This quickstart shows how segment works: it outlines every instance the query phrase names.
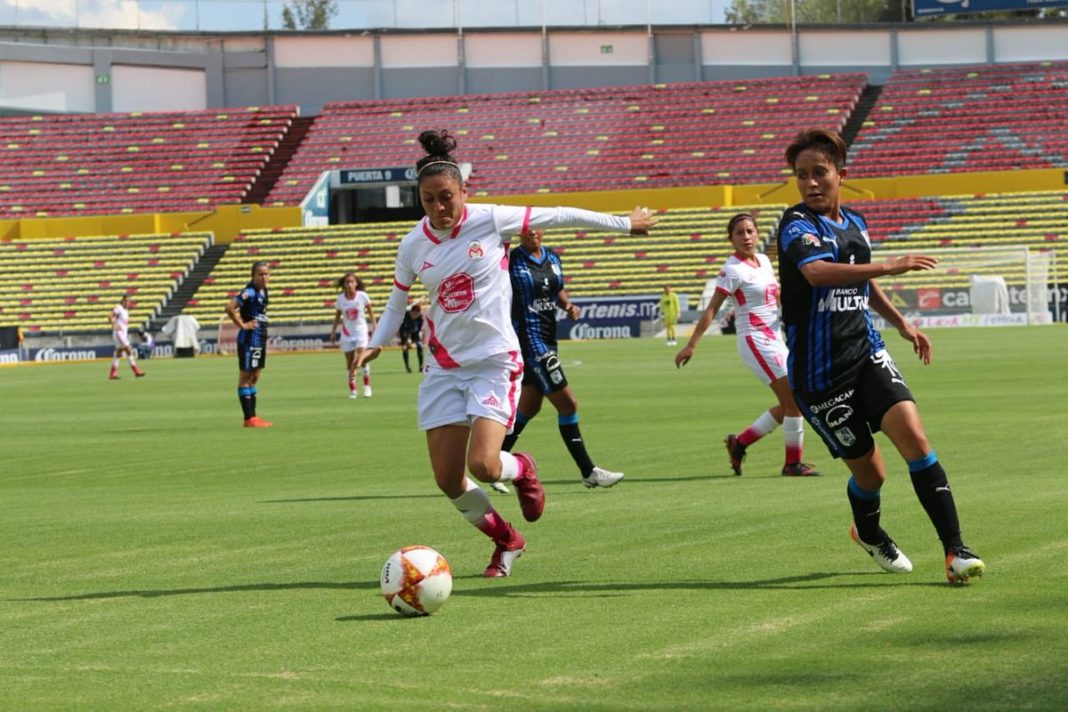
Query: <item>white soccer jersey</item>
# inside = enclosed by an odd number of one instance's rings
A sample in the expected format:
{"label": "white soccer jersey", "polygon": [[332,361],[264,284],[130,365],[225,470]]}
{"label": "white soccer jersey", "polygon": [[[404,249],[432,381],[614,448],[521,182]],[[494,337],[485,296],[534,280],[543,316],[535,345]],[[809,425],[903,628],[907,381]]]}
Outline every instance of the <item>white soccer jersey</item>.
{"label": "white soccer jersey", "polygon": [[124,341],[128,338],[128,327],[129,317],[128,312],[121,304],[114,307],[112,311],[113,319],[113,332],[116,338],[121,336]]}
{"label": "white soccer jersey", "polygon": [[437,365],[443,368],[454,368],[486,359],[493,355],[520,351],[518,341],[511,324],[512,292],[508,269],[508,238],[530,229],[563,226],[630,232],[630,219],[570,208],[529,208],[468,203],[459,222],[452,230],[434,230],[426,217],[403,239],[398,249],[393,295],[371,343],[372,347],[380,346],[397,331],[403,311],[404,295],[417,277],[429,291],[430,306],[425,313],[428,347]]}
{"label": "white soccer jersey", "polygon": [[716,290],[733,298],[736,305],[736,327],[739,338],[754,334],[761,334],[769,338],[780,339],[778,284],[775,274],[768,257],[761,253],[756,254],[757,266],[742,259],[735,253],[728,258],[716,280]]}
{"label": "white soccer jersey", "polygon": [[366,307],[372,303],[368,294],[362,291],[357,291],[353,299],[349,299],[344,292],[339,293],[334,307],[341,312],[342,324],[342,336],[346,338],[355,336],[361,333],[367,333],[367,322],[365,317]]}

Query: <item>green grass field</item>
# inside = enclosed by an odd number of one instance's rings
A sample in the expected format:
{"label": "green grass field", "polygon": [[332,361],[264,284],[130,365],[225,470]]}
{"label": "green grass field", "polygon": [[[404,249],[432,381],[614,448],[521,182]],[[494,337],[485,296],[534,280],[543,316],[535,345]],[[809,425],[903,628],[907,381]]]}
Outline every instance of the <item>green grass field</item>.
{"label": "green grass field", "polygon": [[[772,399],[739,362],[732,337],[706,339],[690,367],[674,369],[673,349],[655,340],[562,344],[562,357],[581,404],[583,432],[595,460],[628,475],[614,490],[582,488],[549,410],[530,425],[519,443],[536,454],[549,499],[546,514],[536,525],[523,523],[514,498],[493,494],[495,504],[527,534],[528,549],[509,579],[481,579],[492,547],[435,489],[415,415],[416,375],[405,375],[397,352],[375,362],[374,399],[349,401],[339,354],[273,355],[261,381],[260,414],[276,424],[263,432],[241,429],[234,359],[147,361],[147,378],[108,382],[106,363],[0,369],[4,454],[0,483],[0,708],[5,710],[226,709],[825,709],[847,710],[1064,709],[1068,704],[1068,481],[1063,468],[1068,447],[1068,330],[1057,327],[934,330],[935,364],[924,369],[894,334],[889,343],[918,398],[929,434],[953,483],[966,539],[988,562],[988,575],[974,586],[955,588],[945,582],[940,546],[912,491],[906,469],[884,439],[891,475],[884,492],[883,522],[917,567],[908,575],[883,574],[850,539],[845,470],[808,431],[807,459],[826,472],[821,479],[781,479],[781,432],[751,448],[743,478],[731,476],[720,439],[748,425]],[[434,546],[449,559],[455,576],[453,597],[436,616],[407,620],[390,611],[378,591],[379,568],[394,548],[416,543]]]}

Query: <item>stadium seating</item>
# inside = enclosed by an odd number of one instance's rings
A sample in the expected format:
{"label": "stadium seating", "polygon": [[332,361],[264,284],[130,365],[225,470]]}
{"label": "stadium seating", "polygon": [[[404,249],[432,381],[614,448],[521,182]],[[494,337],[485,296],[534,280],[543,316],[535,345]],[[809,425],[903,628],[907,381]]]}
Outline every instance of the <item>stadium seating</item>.
{"label": "stadium seating", "polygon": [[487,94],[419,99],[329,103],[325,107],[267,199],[265,205],[297,205],[323,170],[413,165],[423,152],[416,139],[421,130],[447,128],[459,141],[457,159],[473,163],[470,188],[474,195],[488,195],[778,181],[783,179],[782,148],[799,126],[816,125],[841,130],[867,81],[863,73],[813,76],[501,94]]}
{"label": "stadium seating", "polygon": [[911,174],[1068,167],[1068,91],[1068,61],[1043,63],[895,71],[850,148],[850,168],[853,178]]}
{"label": "stadium seating", "polygon": [[211,233],[181,233],[58,238],[0,242],[0,325],[21,327],[26,333],[97,331],[109,329],[109,313],[123,295],[129,295],[130,327],[134,328],[146,322],[155,314],[213,239]]}
{"label": "stadium seating", "polygon": [[0,218],[43,217],[62,215],[106,214],[207,209],[217,204],[241,202],[298,112],[294,106],[180,112],[37,116],[0,119]]}
{"label": "stadium seating", "polygon": [[[412,222],[246,232],[232,245],[184,311],[206,325],[222,318],[224,306],[248,281],[249,268],[253,261],[265,260],[272,266],[270,319],[276,323],[320,323],[332,321],[337,280],[348,270],[355,270],[366,283],[367,291],[380,309],[391,290],[397,245],[412,227]],[[660,291],[667,284],[677,291],[700,295],[707,280],[714,277],[731,250],[724,231],[728,217],[746,208],[667,210],[660,215],[660,222],[651,236],[632,236],[559,229],[547,232],[545,244],[557,250],[563,260],[566,285],[575,297],[648,294]],[[766,234],[773,228],[784,206],[751,207]],[[413,298],[425,294],[418,282],[412,290]]]}

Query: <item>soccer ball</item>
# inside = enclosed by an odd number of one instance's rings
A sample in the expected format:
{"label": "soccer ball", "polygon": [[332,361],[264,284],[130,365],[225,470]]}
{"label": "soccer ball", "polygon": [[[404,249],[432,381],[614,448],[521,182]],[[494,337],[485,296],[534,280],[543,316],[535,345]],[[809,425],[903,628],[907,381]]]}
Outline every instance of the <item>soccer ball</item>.
{"label": "soccer ball", "polygon": [[427,546],[415,545],[403,548],[393,553],[387,560],[382,570],[380,580],[382,593],[389,604],[394,610],[406,616],[424,616],[435,612],[448,600],[452,587],[452,578],[449,564],[439,552]]}

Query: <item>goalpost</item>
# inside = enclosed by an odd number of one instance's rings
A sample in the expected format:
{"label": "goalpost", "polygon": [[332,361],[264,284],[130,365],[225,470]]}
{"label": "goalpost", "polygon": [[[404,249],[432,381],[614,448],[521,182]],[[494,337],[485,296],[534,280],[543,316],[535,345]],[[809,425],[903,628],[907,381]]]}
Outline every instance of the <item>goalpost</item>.
{"label": "goalpost", "polygon": [[236,353],[236,348],[238,328],[228,316],[224,315],[220,319],[218,326],[216,342],[216,353],[226,355],[231,355]]}
{"label": "goalpost", "polygon": [[1017,246],[986,246],[977,248],[920,248],[909,250],[888,250],[875,247],[871,260],[878,261],[904,254],[927,254],[938,259],[938,264],[933,270],[879,278],[878,282],[893,304],[911,321],[921,327],[958,326],[986,326],[1048,324],[1061,318],[1060,290],[1054,251]]}

